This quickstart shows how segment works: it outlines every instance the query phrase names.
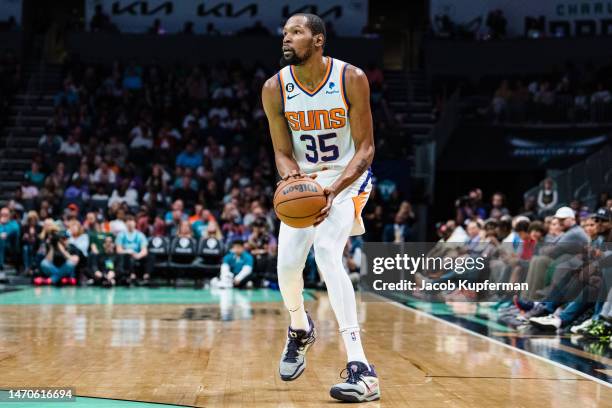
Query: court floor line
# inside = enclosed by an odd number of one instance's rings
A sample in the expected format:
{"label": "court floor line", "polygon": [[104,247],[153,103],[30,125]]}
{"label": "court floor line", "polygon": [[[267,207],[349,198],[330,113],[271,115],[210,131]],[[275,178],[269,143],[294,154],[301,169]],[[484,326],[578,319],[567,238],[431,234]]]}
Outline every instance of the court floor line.
{"label": "court floor line", "polygon": [[612,389],[612,384],[600,379],[554,361],[550,360],[531,352],[513,347],[498,340],[488,337],[465,328],[453,323],[419,310],[411,308],[398,302],[389,300],[389,299],[375,293],[368,293],[375,296],[386,302],[390,303],[397,307],[410,311],[418,315],[426,317],[453,327],[461,331],[480,338],[493,342],[506,348],[529,356],[550,364],[579,376],[598,383]]}
{"label": "court floor line", "polygon": [[493,376],[463,376],[441,375],[427,375],[424,377],[431,378],[443,378],[466,379],[489,379],[512,380],[529,380],[552,381],[590,381],[590,379],[583,378],[579,379],[569,378],[559,378],[521,377],[515,377]]}

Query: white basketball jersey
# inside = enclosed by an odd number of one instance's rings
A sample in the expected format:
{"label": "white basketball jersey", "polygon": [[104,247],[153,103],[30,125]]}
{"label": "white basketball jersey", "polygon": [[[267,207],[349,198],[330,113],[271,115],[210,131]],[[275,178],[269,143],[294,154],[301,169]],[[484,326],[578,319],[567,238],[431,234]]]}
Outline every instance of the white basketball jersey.
{"label": "white basketball jersey", "polygon": [[301,170],[306,173],[318,172],[324,169],[343,171],[355,154],[355,148],[351,134],[348,113],[349,107],[344,82],[347,63],[327,56],[327,69],[323,81],[312,91],[307,90],[298,80],[293,66],[286,66],[277,73],[280,86],[284,112],[291,132],[293,147],[293,155]]}

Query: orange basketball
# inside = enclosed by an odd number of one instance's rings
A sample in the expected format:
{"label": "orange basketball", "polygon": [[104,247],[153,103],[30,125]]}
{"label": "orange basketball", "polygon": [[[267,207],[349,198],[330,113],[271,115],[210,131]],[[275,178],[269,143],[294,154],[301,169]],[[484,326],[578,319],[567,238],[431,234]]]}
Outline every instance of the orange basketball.
{"label": "orange basketball", "polygon": [[297,228],[305,228],[313,225],[322,208],[326,206],[326,197],[321,186],[311,178],[306,177],[302,178],[291,178],[281,183],[276,190],[274,197],[274,209],[279,219],[289,226]]}

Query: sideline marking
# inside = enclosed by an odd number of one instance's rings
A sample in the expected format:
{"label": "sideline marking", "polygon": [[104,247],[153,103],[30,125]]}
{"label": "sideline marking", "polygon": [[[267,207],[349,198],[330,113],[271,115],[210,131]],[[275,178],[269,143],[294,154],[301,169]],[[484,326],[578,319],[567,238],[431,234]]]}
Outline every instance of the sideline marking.
{"label": "sideline marking", "polygon": [[612,389],[612,384],[603,380],[549,359],[543,357],[534,353],[521,349],[513,347],[496,339],[488,337],[470,330],[458,325],[417,309],[414,309],[398,302],[384,297],[375,293],[370,293],[368,294],[376,296],[397,307],[411,311],[418,315],[424,316],[437,321],[444,323],[471,335],[488,340],[509,349],[551,364],[557,367],[565,370],[582,377],[593,381]]}

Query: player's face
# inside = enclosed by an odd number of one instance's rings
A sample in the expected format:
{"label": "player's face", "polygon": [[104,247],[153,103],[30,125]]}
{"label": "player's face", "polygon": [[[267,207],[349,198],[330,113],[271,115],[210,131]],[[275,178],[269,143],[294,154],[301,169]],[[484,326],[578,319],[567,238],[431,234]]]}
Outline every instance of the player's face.
{"label": "player's face", "polygon": [[303,15],[289,18],[283,29],[283,37],[281,65],[300,65],[310,58],[310,56],[314,53],[316,40],[313,36],[311,31],[306,25],[307,19]]}

